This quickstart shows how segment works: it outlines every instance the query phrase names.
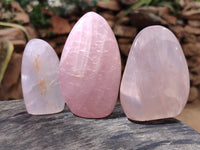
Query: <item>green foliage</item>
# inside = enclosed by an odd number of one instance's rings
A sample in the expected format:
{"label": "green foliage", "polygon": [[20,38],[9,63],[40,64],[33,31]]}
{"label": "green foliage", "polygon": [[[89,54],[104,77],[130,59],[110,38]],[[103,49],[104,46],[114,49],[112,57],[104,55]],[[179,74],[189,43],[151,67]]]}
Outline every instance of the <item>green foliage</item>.
{"label": "green foliage", "polygon": [[38,1],[36,0],[14,0],[18,2],[19,2],[19,3],[24,10],[26,10],[26,8],[31,2]]}
{"label": "green foliage", "polygon": [[[4,0],[0,2],[0,20],[9,21],[12,19],[13,19],[14,16],[11,12],[10,8],[10,4],[11,0]],[[3,18],[2,20],[2,18],[5,13],[8,17],[6,18],[8,19]]]}
{"label": "green foliage", "polygon": [[8,5],[12,2],[10,1],[14,1],[12,0],[5,0],[5,4]]}
{"label": "green foliage", "polygon": [[140,0],[138,1],[127,9],[121,17],[121,18],[127,16],[132,10],[132,9],[141,7],[145,6],[143,7],[152,6],[165,6],[169,8],[173,14],[177,14],[178,10],[180,9],[179,0],[170,0],[166,1],[158,0]]}
{"label": "green foliage", "polygon": [[54,35],[57,34],[53,31],[46,30],[45,33],[46,31],[46,36],[49,37]]}
{"label": "green foliage", "polygon": [[45,13],[44,15],[43,10],[41,4],[36,5],[32,6],[33,8],[32,12],[31,10],[29,17],[30,16],[31,23],[36,27],[44,28],[50,26],[51,26],[51,24],[50,20],[46,18]]}
{"label": "green foliage", "polygon": [[[31,6],[32,7],[32,11],[28,12],[30,13],[30,18],[31,22],[35,27],[44,28],[51,26],[51,23],[47,16],[46,17],[42,10],[46,9],[55,13],[60,16],[65,16],[71,14],[71,13],[76,11],[76,12],[85,10],[90,9],[96,6],[98,1],[99,0],[92,0],[89,2],[87,2],[83,0],[55,0],[51,1],[52,5],[49,5],[48,0],[43,0],[42,3],[39,3],[41,0],[15,0],[19,2],[22,7],[22,8],[26,10],[27,6]],[[61,3],[59,4],[61,5],[53,5],[57,2]],[[38,2],[38,3],[33,5],[33,2]]]}
{"label": "green foliage", "polygon": [[89,2],[87,2],[83,0],[60,0],[61,5],[59,6],[55,6],[51,7],[51,10],[56,13],[56,14],[60,16],[64,16],[68,15],[73,12],[76,11],[82,11],[87,10],[93,8],[97,5],[98,0],[92,0]]}
{"label": "green foliage", "polygon": [[178,10],[180,10],[179,0],[170,0],[166,1],[156,0],[152,0],[152,5],[155,6],[165,6],[169,8],[173,14],[177,14]]}

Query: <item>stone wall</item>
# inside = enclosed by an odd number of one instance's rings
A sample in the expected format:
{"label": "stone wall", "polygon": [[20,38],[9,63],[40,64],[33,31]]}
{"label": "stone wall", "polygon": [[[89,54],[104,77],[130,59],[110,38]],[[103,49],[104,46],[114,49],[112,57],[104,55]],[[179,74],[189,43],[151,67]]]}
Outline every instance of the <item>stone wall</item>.
{"label": "stone wall", "polygon": [[[92,9],[101,15],[106,19],[113,30],[119,44],[120,51],[121,55],[122,67],[122,74],[124,69],[129,51],[132,43],[136,35],[139,31],[145,27],[152,25],[162,25],[167,27],[175,33],[181,44],[187,60],[190,72],[191,89],[190,92],[189,101],[191,102],[199,98],[200,72],[200,20],[199,22],[200,16],[200,2],[194,2],[180,1],[180,3],[182,10],[176,17],[171,15],[169,8],[165,7],[145,7],[134,9],[127,16],[123,17],[124,12],[128,7],[127,5],[133,4],[135,0],[112,0],[108,1],[99,1],[97,8]],[[8,39],[12,41],[14,45],[15,49],[1,85],[0,86],[0,100],[15,99],[22,98],[21,83],[20,75],[22,54],[26,43],[23,33],[18,29],[12,28],[7,29],[0,29],[0,38],[3,37]],[[73,26],[76,22],[85,12],[81,12],[75,15],[70,15],[69,17],[63,18],[59,17],[47,12],[52,23],[52,27],[48,29],[35,29],[30,23],[26,13],[22,11],[16,3],[11,7],[16,7],[15,11],[24,15],[23,19],[20,20],[24,25],[27,30],[29,35],[29,39],[34,38],[41,38],[49,42],[59,56],[61,55],[62,49],[69,33]]]}

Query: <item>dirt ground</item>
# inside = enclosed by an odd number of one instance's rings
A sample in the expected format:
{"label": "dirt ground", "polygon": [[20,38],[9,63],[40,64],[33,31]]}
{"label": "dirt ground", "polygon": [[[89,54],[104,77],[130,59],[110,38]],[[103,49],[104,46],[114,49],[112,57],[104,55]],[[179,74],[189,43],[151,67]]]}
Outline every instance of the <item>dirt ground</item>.
{"label": "dirt ground", "polygon": [[177,117],[175,117],[179,120],[180,120],[194,129],[200,133],[200,100],[196,100],[195,102],[187,104],[181,114]]}

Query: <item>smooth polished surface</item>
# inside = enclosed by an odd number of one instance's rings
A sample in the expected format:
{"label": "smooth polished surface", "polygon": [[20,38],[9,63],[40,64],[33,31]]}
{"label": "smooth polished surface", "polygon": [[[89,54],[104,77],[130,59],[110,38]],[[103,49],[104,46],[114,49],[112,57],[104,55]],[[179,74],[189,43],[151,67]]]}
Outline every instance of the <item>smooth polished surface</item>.
{"label": "smooth polished surface", "polygon": [[22,64],[22,71],[21,75],[22,79],[22,87],[24,99],[27,111],[31,114],[36,115],[48,114],[55,113],[62,111],[64,108],[65,102],[60,91],[58,78],[59,76],[59,61],[58,57],[52,47],[46,42],[42,40],[38,39],[33,39],[28,42],[28,43],[25,48],[23,55]]}
{"label": "smooth polished surface", "polygon": [[189,92],[189,74],[187,64],[181,47],[178,41],[172,32],[166,28],[161,26],[152,26],[144,29],[138,34],[133,43],[128,58],[124,73],[121,84],[120,91],[120,97],[122,106],[124,111],[128,118],[135,120],[142,121],[159,119],[173,117],[177,116],[182,110],[186,104]]}
{"label": "smooth polished surface", "polygon": [[83,117],[90,118],[100,118],[108,116],[112,111],[116,102],[120,82],[121,70],[121,64],[119,50],[117,42],[113,33],[111,29],[105,19],[99,15],[93,12],[89,12],[82,17],[75,25],[69,35],[64,47],[61,58],[59,78],[61,90],[66,102],[73,114]]}

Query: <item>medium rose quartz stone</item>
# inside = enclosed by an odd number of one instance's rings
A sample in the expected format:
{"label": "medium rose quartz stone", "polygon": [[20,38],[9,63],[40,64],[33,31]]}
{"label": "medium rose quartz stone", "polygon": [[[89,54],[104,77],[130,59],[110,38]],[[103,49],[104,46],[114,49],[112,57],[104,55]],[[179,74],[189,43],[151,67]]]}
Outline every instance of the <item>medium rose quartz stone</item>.
{"label": "medium rose quartz stone", "polygon": [[187,64],[181,47],[177,39],[171,31],[164,27],[160,26],[151,26],[144,29],[138,34],[133,43],[130,51],[121,84],[120,93],[120,97],[122,106],[125,113],[129,119],[140,121],[145,121],[166,118],[178,116],[186,104],[189,92],[189,74]]}
{"label": "medium rose quartz stone", "polygon": [[61,58],[60,67],[60,71],[59,78],[61,90],[64,97],[68,106],[73,113],[78,116],[88,118],[100,118],[108,116],[112,112],[115,105],[117,99],[121,73],[121,64],[119,50],[117,42],[115,37],[111,29],[105,19],[99,15],[93,12],[89,12],[82,17],[75,25],[69,35],[64,47]]}
{"label": "medium rose quartz stone", "polygon": [[22,87],[24,99],[26,107],[27,110],[29,114],[37,115],[50,114],[59,112],[63,110],[65,105],[65,102],[60,91],[58,78],[59,76],[59,61],[58,57],[52,47],[46,42],[42,40],[38,39],[33,39],[28,42],[26,46],[23,54],[22,65],[22,70],[21,74],[22,82]]}

